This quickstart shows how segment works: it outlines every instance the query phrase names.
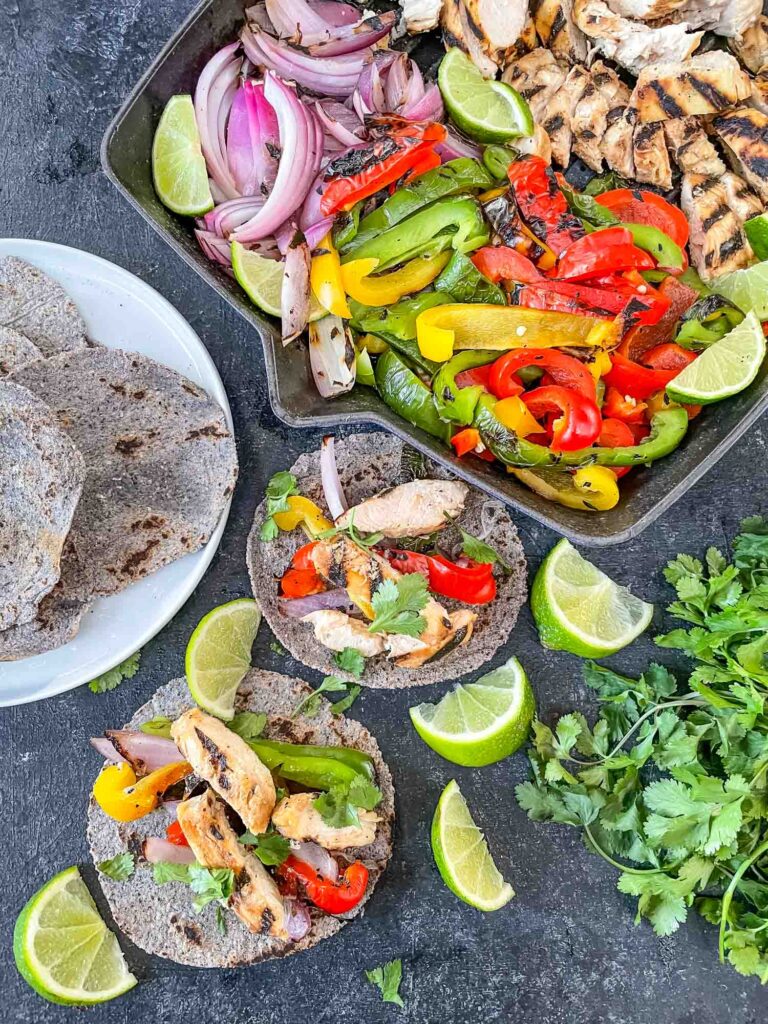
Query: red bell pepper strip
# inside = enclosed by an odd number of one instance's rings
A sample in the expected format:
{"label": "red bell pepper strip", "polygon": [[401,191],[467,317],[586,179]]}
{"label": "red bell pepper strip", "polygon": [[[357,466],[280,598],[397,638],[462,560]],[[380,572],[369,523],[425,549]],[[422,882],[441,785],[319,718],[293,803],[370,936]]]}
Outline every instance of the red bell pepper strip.
{"label": "red bell pepper strip", "polygon": [[303,883],[308,898],[316,906],[328,914],[341,914],[351,910],[359,904],[365,894],[368,882],[369,873],[363,862],[356,861],[348,866],[337,882],[323,879],[314,868],[291,854],[277,869],[278,875],[289,878],[293,876]]}
{"label": "red bell pepper strip", "polygon": [[455,599],[467,604],[489,604],[496,597],[496,584],[491,564],[470,562],[466,565],[461,565],[451,561],[440,555],[424,555],[407,550],[389,549],[386,554],[390,564],[404,574],[418,572],[427,578],[430,591],[438,595]]}
{"label": "red bell pepper strip", "polygon": [[430,122],[425,125],[411,124],[392,129],[365,146],[352,150],[328,165],[326,177],[327,183],[320,204],[322,215],[328,216],[342,209],[349,209],[357,202],[374,194],[402,177],[416,167],[424,165],[435,144],[445,139],[446,131],[442,125]]}
{"label": "red bell pepper strip", "polygon": [[480,386],[488,389],[488,383],[491,370],[490,363],[482,366],[476,367],[461,371],[456,375],[455,380],[456,384],[459,389],[475,386]]}
{"label": "red bell pepper strip", "polygon": [[652,369],[628,359],[618,353],[614,353],[611,358],[612,364],[611,370],[604,377],[606,384],[610,387],[615,387],[622,396],[629,396],[640,400],[648,398],[654,393],[665,388],[668,383],[680,372],[679,368],[674,370]]}
{"label": "red bell pepper strip", "polygon": [[[492,364],[489,380],[489,390],[499,399],[510,397],[521,393],[520,381],[515,375],[520,370],[528,366],[540,367],[548,373],[557,386],[572,390],[594,401],[595,397],[595,385],[593,377],[586,365],[574,357],[554,349],[539,349],[521,348],[507,352]],[[540,418],[534,413],[535,418]]]}
{"label": "red bell pepper strip", "polygon": [[627,333],[617,351],[622,355],[630,359],[639,360],[645,351],[660,344],[672,341],[676,333],[680,318],[694,303],[698,298],[697,292],[673,277],[669,276],[664,279],[655,295],[667,301],[668,306],[660,320],[654,324],[640,325]]}
{"label": "red bell pepper strip", "polygon": [[430,148],[424,152],[422,157],[417,163],[413,165],[410,171],[403,181],[403,185],[407,184],[417,177],[441,165],[441,157],[434,149]]}
{"label": "red bell pepper strip", "polygon": [[683,250],[689,239],[689,223],[683,211],[668,202],[654,192],[623,188],[608,191],[595,197],[597,202],[612,212],[620,220],[626,223],[648,224],[658,228],[666,234]]}
{"label": "red bell pepper strip", "polygon": [[572,451],[587,447],[593,444],[599,436],[602,422],[600,411],[593,399],[570,388],[559,386],[546,386],[525,393],[521,396],[534,418],[541,420],[548,412],[557,412],[561,414],[553,424],[553,435],[550,447],[552,451]]}
{"label": "red bell pepper strip", "polygon": [[624,396],[616,387],[608,387],[601,410],[604,417],[619,420],[629,425],[646,421],[646,403],[638,401],[630,396]]}
{"label": "red bell pepper strip", "polygon": [[[606,447],[610,448],[634,446],[635,442],[633,433],[629,426],[619,419],[608,418],[603,420],[601,431],[597,442],[600,447]],[[630,466],[623,467],[611,467],[618,480],[631,470]]]}
{"label": "red bell pepper strip", "polygon": [[316,547],[318,542],[311,541],[298,549],[294,554],[291,561],[291,565],[295,568],[301,570],[316,569],[312,557],[312,553]]}
{"label": "red bell pepper strip", "polygon": [[582,238],[585,234],[582,224],[570,211],[553,172],[542,158],[535,156],[526,156],[510,165],[508,175],[521,214],[527,225],[536,237],[542,239],[557,257],[575,240]]}
{"label": "red bell pepper strip", "polygon": [[678,373],[697,358],[696,354],[672,342],[658,345],[644,353],[641,359],[643,364],[655,370],[669,370]]}
{"label": "red bell pepper strip", "polygon": [[531,309],[538,309],[584,316],[588,316],[612,321],[617,315],[599,307],[595,308],[573,297],[549,290],[548,285],[540,287],[528,286],[516,287],[510,295],[511,304]]}
{"label": "red bell pepper strip", "polygon": [[608,228],[576,240],[569,245],[561,255],[557,267],[557,277],[563,279],[586,279],[630,269],[646,270],[653,269],[655,263],[649,254],[634,246],[631,233],[625,228],[617,226]]}
{"label": "red bell pepper strip", "polygon": [[465,428],[454,435],[451,439],[451,444],[454,448],[457,456],[460,458],[476,449],[481,442],[479,431],[474,428]]}
{"label": "red bell pepper strip", "polygon": [[471,259],[477,270],[487,278],[495,283],[502,281],[513,281],[517,283],[532,284],[546,280],[530,259],[516,250],[508,246],[485,246],[473,253]]}
{"label": "red bell pepper strip", "polygon": [[189,846],[189,844],[178,821],[176,821],[167,827],[166,832],[167,840],[171,843],[178,846]]}
{"label": "red bell pepper strip", "polygon": [[320,593],[326,589],[323,579],[318,575],[314,569],[299,569],[292,567],[285,572],[280,581],[280,595],[286,598],[300,598]]}

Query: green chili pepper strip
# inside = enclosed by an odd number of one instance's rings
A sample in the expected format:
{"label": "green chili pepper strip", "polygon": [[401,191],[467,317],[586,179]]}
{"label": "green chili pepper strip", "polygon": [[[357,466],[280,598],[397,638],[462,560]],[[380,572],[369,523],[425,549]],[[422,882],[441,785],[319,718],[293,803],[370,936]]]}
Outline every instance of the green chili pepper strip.
{"label": "green chili pepper strip", "polygon": [[576,467],[597,464],[607,466],[632,466],[650,463],[671,453],[682,441],[688,426],[688,415],[682,407],[663,408],[651,418],[651,434],[638,445],[614,448],[594,447],[559,453],[520,438],[496,418],[492,410],[497,401],[490,394],[480,397],[475,411],[474,426],[479,430],[482,441],[503,464],[521,468],[549,466]]}
{"label": "green chili pepper strip", "polygon": [[338,785],[349,785],[360,773],[348,765],[336,759],[314,756],[312,757],[302,757],[286,758],[277,769],[278,774],[283,778],[300,784],[311,789],[327,791]]}
{"label": "green chili pepper strip", "polygon": [[420,176],[408,185],[397,190],[378,208],[360,221],[352,250],[437,200],[462,193],[484,191],[491,188],[494,183],[485,168],[476,160],[464,157],[453,160]]}
{"label": "green chili pepper strip", "polygon": [[498,358],[497,352],[467,350],[458,354],[442,366],[435,376],[432,384],[435,404],[441,419],[467,425],[472,423],[477,402],[486,391],[482,386],[471,386],[464,388],[458,388],[455,381],[456,375],[465,370],[488,364]]}
{"label": "green chili pepper strip", "polygon": [[287,759],[304,758],[333,759],[373,779],[373,765],[370,756],[353,748],[329,746],[316,746],[290,743],[259,738],[249,741],[249,745],[267,767],[271,770],[275,769]]}
{"label": "green chili pepper strip", "polygon": [[433,398],[432,392],[405,363],[396,352],[391,349],[378,358],[375,373],[377,387],[383,400],[392,410],[412,424],[448,443],[451,435],[451,426],[440,419]]}
{"label": "green chili pepper strip", "polygon": [[356,259],[375,258],[379,260],[377,272],[383,271],[397,264],[406,262],[418,256],[433,256],[451,247],[461,251],[470,251],[489,242],[489,231],[478,202],[468,197],[457,197],[439,200],[358,245],[360,234],[352,247],[345,250],[342,256],[342,264]]}

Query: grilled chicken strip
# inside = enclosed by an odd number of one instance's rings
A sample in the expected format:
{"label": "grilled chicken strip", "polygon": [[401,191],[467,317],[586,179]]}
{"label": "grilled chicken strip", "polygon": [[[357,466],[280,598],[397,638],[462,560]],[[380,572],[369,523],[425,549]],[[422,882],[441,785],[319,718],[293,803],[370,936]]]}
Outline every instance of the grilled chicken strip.
{"label": "grilled chicken strip", "polygon": [[528,0],[462,0],[468,19],[468,25],[486,53],[493,58],[498,51],[503,51],[515,44],[524,30],[528,14]]}
{"label": "grilled chicken strip", "polygon": [[719,177],[725,173],[726,167],[714,146],[704,131],[698,118],[688,117],[663,121],[666,142],[672,159],[683,172],[691,171],[713,177]]}
{"label": "grilled chicken strip", "polygon": [[609,0],[610,7],[617,14],[642,21],[656,21],[660,19],[685,23],[691,28],[713,29],[723,36],[736,36],[752,23],[762,9],[762,0]]}
{"label": "grilled chicken strip", "polygon": [[639,75],[629,104],[637,111],[638,122],[651,122],[696,115],[701,116],[715,114],[748,98],[751,93],[751,83],[748,76],[739,66],[734,56],[719,50],[691,57],[686,61],[660,62],[647,66]]}
{"label": "grilled chicken strip", "polygon": [[633,155],[635,167],[635,178],[640,182],[654,185],[666,191],[672,188],[672,171],[669,156],[665,142],[662,122],[636,123],[633,136]]}
{"label": "grilled chicken strip", "polygon": [[598,174],[602,170],[603,162],[601,145],[607,126],[608,102],[594,82],[590,73],[587,69],[577,65],[571,71],[564,87],[567,92],[572,87],[574,95],[580,89],[580,95],[573,107],[571,115],[572,144],[574,153]]}
{"label": "grilled chicken strip", "polygon": [[275,785],[270,772],[246,742],[233,732],[221,721],[196,708],[185,712],[171,726],[172,738],[197,775],[204,779],[238,814],[248,829],[256,835],[265,831],[276,799]]}
{"label": "grilled chicken strip", "polygon": [[697,49],[703,36],[703,31],[689,32],[687,23],[675,24],[650,25],[620,16],[611,7],[617,0],[611,0],[611,6],[604,0],[573,0],[573,14],[576,24],[589,38],[591,43],[600,53],[637,74],[649,64],[659,61],[678,61],[686,59]]}
{"label": "grilled chicken strip", "polygon": [[417,34],[429,31],[437,27],[439,22],[441,10],[443,5],[443,0],[399,0],[407,32],[411,34]]}
{"label": "grilled chicken strip", "polygon": [[551,164],[552,160],[552,146],[550,138],[544,128],[537,124],[534,128],[534,132],[532,136],[528,137],[522,137],[515,140],[515,149],[522,155],[530,155],[537,156],[544,160],[547,164]]}
{"label": "grilled chicken strip", "polygon": [[303,617],[301,621],[309,623],[313,626],[316,640],[326,648],[339,652],[351,647],[364,657],[369,659],[385,652],[385,635],[369,632],[367,624],[337,610],[319,610]]}
{"label": "grilled chicken strip", "polygon": [[397,667],[413,669],[422,666],[441,652],[466,644],[471,637],[477,617],[475,613],[466,608],[447,614],[438,602],[430,600],[422,613],[428,621],[428,627],[418,640],[420,646],[405,644],[410,638],[393,634],[387,637],[390,658],[394,658]]}
{"label": "grilled chicken strip", "polygon": [[577,27],[573,18],[573,0],[531,0],[530,7],[536,32],[544,45],[558,58],[572,64],[586,61],[588,53],[588,44],[584,33]]}
{"label": "grilled chicken strip", "polygon": [[596,61],[591,68],[592,81],[607,103],[606,127],[600,139],[600,147],[601,153],[611,169],[626,177],[634,177],[633,139],[634,122],[632,117],[627,117],[627,107],[630,95],[630,90],[613,69],[600,61]]}
{"label": "grilled chicken strip", "polygon": [[228,821],[225,806],[209,789],[203,795],[183,801],[178,805],[177,816],[184,835],[198,862],[208,869],[231,869],[235,875],[235,890],[229,899],[228,905],[249,930],[257,934],[267,934],[287,939],[284,905],[276,884],[260,861],[246,851]]}
{"label": "grilled chicken strip", "polygon": [[755,192],[751,190],[743,178],[731,171],[726,171],[718,178],[725,187],[729,205],[740,220],[744,222],[762,213],[765,207],[763,202]]}
{"label": "grilled chicken strip", "polygon": [[356,530],[366,533],[380,533],[389,538],[427,535],[447,525],[448,519],[453,519],[463,511],[468,493],[468,487],[460,481],[428,479],[411,481],[384,491],[350,509],[337,519],[336,525],[343,527],[353,522]]}
{"label": "grilled chicken strip", "polygon": [[471,59],[483,76],[487,78],[494,78],[498,69],[498,64],[486,54],[480,40],[471,26],[469,17],[462,0],[444,0],[441,15],[441,24],[443,40],[446,47],[455,46],[463,50]]}
{"label": "grilled chicken strip", "polygon": [[717,116],[712,123],[715,131],[725,145],[728,157],[737,172],[742,175],[764,201],[768,201],[768,115],[752,107],[742,107]]}
{"label": "grilled chicken strip", "polygon": [[540,47],[526,54],[505,69],[502,79],[520,92],[528,102],[537,125],[543,128],[550,140],[552,158],[562,166],[567,166],[570,159],[571,138],[570,119],[570,101],[562,89],[568,71],[554,58],[550,51]]}
{"label": "grilled chicken strip", "polygon": [[757,73],[751,83],[751,87],[750,104],[762,112],[768,114],[768,67],[765,67]]}
{"label": "grilled chicken strip", "polygon": [[762,15],[739,36],[729,39],[728,45],[732,51],[751,72],[756,73],[768,64],[768,17]]}
{"label": "grilled chicken strip", "polygon": [[687,173],[683,178],[681,193],[681,205],[691,225],[690,247],[693,264],[704,281],[711,281],[721,275],[745,267],[750,261],[751,253],[744,234],[740,220],[729,205],[725,186],[716,179],[699,174]]}
{"label": "grilled chicken strip", "polygon": [[379,817],[375,812],[362,809],[357,810],[361,827],[349,826],[341,828],[334,828],[326,824],[314,805],[317,795],[309,793],[298,793],[283,798],[274,809],[272,820],[275,827],[285,838],[297,841],[312,841],[331,851],[370,845],[374,840]]}

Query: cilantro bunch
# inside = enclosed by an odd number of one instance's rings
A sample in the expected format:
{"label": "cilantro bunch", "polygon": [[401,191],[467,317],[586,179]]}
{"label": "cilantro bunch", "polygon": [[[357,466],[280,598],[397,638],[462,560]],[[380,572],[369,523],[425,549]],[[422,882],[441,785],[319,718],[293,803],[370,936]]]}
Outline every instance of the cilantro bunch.
{"label": "cilantro bunch", "polygon": [[562,823],[582,829],[586,847],[620,870],[618,890],[638,898],[636,922],[646,917],[660,937],[675,932],[693,908],[719,929],[719,953],[741,974],[768,980],[768,621],[768,520],[747,519],[733,545],[733,562],[711,547],[704,562],[682,554],[666,568],[665,577],[676,589],[677,599],[667,610],[690,625],[657,638],[659,646],[683,651],[694,663],[684,686],[664,666],[653,664],[636,680],[590,662],[584,666],[584,679],[600,700],[600,713],[592,728],[579,711],[561,717],[553,727],[534,721],[530,756],[533,778],[516,789],[518,801],[532,819]]}

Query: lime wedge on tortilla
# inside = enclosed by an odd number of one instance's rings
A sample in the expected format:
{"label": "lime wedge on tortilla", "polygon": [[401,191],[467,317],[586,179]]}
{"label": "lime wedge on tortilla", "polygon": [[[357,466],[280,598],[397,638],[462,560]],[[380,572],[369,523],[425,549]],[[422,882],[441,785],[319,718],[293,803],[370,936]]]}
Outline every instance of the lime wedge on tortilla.
{"label": "lime wedge on tortilla", "polygon": [[105,925],[76,867],[71,867],[56,875],[29,900],[16,921],[13,944],[16,965],[23,978],[42,997],[53,1003],[82,1005],[103,1003],[125,993],[137,984],[137,980],[127,967],[116,936]]}
{"label": "lime wedge on tortilla", "polygon": [[503,878],[493,860],[482,832],[477,828],[456,782],[452,780],[445,788],[438,803],[432,823],[431,842],[434,858],[444,882],[455,895],[477,909],[488,912],[500,909],[514,896],[514,890]]}
{"label": "lime wedge on tortilla", "polygon": [[580,555],[567,539],[562,539],[545,558],[536,575],[531,594],[531,607],[543,647],[556,650],[563,650],[582,657],[601,658],[617,652],[629,644],[648,627],[653,613],[653,606],[637,598]]}
{"label": "lime wedge on tortilla", "polygon": [[210,714],[229,721],[234,715],[234,702],[237,689],[251,666],[251,650],[261,619],[261,610],[256,601],[249,598],[242,598],[217,607],[207,614],[196,627],[188,643],[185,659],[185,671],[190,692],[197,705]]}
{"label": "lime wedge on tortilla", "polygon": [[[283,261],[270,259],[247,249],[239,242],[233,241],[231,245],[232,267],[236,279],[253,303],[264,312],[275,317],[281,317],[281,296],[284,268]],[[327,311],[321,307],[313,293],[310,299],[310,321],[315,321],[327,315]]]}
{"label": "lime wedge on tortilla", "polygon": [[534,122],[528,103],[515,89],[503,82],[484,78],[472,61],[463,51],[457,48],[450,48],[442,60],[438,72],[438,85],[445,104],[455,124],[470,137],[482,143],[501,143],[523,136],[531,136],[534,131]]}
{"label": "lime wedge on tortilla", "polygon": [[763,362],[766,352],[766,341],[762,326],[754,312],[750,312],[741,323],[732,328],[730,332],[707,348],[676,377],[668,384],[666,390],[670,398],[683,404],[710,404],[732,396],[744,390],[755,378]]}
{"label": "lime wedge on tortilla", "polygon": [[511,657],[505,664],[481,677],[476,682],[457,686],[435,704],[426,703],[410,708],[409,713],[415,729],[427,745],[451,762],[467,766],[482,766],[497,762],[510,755],[524,743],[535,711],[535,701],[532,689],[523,668],[515,657]]}
{"label": "lime wedge on tortilla", "polygon": [[202,152],[193,103],[191,95],[176,95],[169,100],[164,110],[155,133],[152,150],[152,166],[155,189],[162,203],[174,212],[182,215],[195,216],[201,215],[212,209],[214,204],[210,189],[206,164]]}

